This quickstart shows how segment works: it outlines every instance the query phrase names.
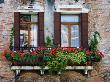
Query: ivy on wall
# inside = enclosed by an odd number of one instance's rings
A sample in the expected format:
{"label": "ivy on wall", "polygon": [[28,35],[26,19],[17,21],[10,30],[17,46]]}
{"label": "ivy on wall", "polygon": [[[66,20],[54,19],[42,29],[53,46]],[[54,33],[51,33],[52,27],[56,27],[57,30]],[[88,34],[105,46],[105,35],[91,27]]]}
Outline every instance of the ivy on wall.
{"label": "ivy on wall", "polygon": [[10,47],[9,45],[10,50],[13,50],[13,46],[14,36],[14,27],[12,27],[10,34]]}

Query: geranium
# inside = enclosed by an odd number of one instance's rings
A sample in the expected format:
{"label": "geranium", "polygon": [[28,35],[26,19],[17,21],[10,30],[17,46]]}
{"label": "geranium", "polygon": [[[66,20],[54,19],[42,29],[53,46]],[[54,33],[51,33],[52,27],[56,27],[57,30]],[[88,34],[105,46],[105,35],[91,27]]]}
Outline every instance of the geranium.
{"label": "geranium", "polygon": [[88,50],[86,52],[87,55],[91,55],[92,51]]}
{"label": "geranium", "polygon": [[52,55],[56,55],[56,50],[57,49],[53,48],[49,50],[49,53]]}
{"label": "geranium", "polygon": [[104,54],[102,52],[98,51],[96,51],[96,54],[101,56],[101,58],[104,58]]}

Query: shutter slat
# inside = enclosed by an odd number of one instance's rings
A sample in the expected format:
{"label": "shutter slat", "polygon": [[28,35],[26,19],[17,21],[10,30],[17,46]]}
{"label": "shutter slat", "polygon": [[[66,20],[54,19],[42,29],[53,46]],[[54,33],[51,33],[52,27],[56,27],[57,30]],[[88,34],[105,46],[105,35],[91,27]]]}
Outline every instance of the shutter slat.
{"label": "shutter slat", "polygon": [[14,15],[14,50],[19,50],[20,48],[20,21],[19,16],[20,18],[20,13],[19,12],[15,12]]}
{"label": "shutter slat", "polygon": [[81,13],[81,46],[86,49],[88,49],[88,13]]}
{"label": "shutter slat", "polygon": [[44,46],[45,46],[44,37],[44,12],[39,12],[38,15],[38,45],[39,47]]}
{"label": "shutter slat", "polygon": [[54,15],[54,44],[62,46],[61,45],[61,16],[60,12],[55,12]]}

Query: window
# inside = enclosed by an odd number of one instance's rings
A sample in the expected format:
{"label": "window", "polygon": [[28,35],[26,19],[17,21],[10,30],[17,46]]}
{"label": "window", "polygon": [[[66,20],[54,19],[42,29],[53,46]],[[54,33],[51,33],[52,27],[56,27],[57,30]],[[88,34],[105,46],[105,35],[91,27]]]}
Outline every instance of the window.
{"label": "window", "polygon": [[54,42],[56,45],[60,45],[62,47],[82,47],[86,49],[88,49],[88,13],[81,13],[77,15],[73,14],[69,15],[71,14],[63,14],[59,12],[55,12],[54,15]]}
{"label": "window", "polygon": [[0,0],[0,3],[4,3],[4,0]]}
{"label": "window", "polygon": [[25,13],[15,12],[14,15],[14,31],[15,29],[14,34],[14,50],[24,49],[28,49],[28,47],[31,48],[40,47],[45,45],[44,38],[44,12],[32,13]]}
{"label": "window", "polygon": [[38,27],[37,22],[38,24],[38,19],[37,14],[20,14],[20,47],[37,47],[37,39],[38,31]]}
{"label": "window", "polygon": [[79,25],[80,21],[79,23],[79,15],[61,15],[61,47],[80,47],[80,38]]}

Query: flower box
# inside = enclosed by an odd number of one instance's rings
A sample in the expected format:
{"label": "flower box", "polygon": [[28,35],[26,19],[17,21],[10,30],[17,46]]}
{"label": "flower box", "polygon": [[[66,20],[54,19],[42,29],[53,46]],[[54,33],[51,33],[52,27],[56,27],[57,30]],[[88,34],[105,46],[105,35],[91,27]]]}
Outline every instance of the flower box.
{"label": "flower box", "polygon": [[[12,66],[41,66],[39,67],[44,68],[46,66],[48,67],[49,71],[54,72],[61,72],[65,71],[67,66],[89,66],[93,64],[91,63],[95,62],[91,59],[94,57],[95,57],[91,51],[80,48],[38,48],[33,51],[13,51],[15,52],[11,51],[4,51],[3,56],[5,58],[12,63]],[[96,56],[97,54],[99,59],[100,57],[100,61],[102,59],[103,55],[101,52],[97,51],[96,54]],[[99,62],[98,60],[97,62]]]}

